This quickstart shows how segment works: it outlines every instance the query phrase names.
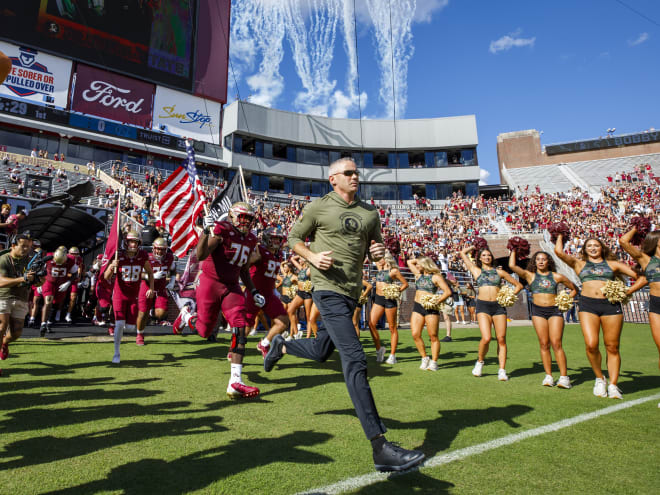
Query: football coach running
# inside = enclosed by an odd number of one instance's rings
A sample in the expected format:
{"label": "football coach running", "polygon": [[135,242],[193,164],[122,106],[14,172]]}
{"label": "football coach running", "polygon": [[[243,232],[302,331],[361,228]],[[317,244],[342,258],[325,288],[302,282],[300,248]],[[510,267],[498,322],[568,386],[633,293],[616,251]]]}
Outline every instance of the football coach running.
{"label": "football coach running", "polygon": [[[339,351],[346,385],[357,414],[367,438],[371,440],[375,467],[381,471],[401,471],[421,463],[426,456],[420,451],[408,450],[386,441],[384,434],[386,430],[378,414],[367,378],[366,356],[354,329],[352,316],[362,289],[362,266],[367,253],[373,261],[382,258],[385,252],[380,229],[380,219],[377,210],[358,198],[359,174],[354,161],[349,158],[343,158],[332,163],[329,168],[329,179],[333,191],[307,205],[289,235],[289,245],[298,254],[310,262],[314,302],[320,311],[323,323],[316,338],[285,342],[281,336],[276,336],[264,361],[264,369],[268,372],[285,353],[320,362],[327,360],[335,348]],[[312,241],[309,248],[304,244],[307,237]]]}

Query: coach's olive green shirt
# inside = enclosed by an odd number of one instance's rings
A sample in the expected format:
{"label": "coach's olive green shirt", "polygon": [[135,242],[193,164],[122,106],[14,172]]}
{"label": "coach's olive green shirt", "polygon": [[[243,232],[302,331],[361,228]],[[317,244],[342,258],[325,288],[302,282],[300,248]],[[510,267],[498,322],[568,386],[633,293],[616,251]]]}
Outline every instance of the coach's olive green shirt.
{"label": "coach's olive green shirt", "polygon": [[311,242],[309,249],[315,253],[332,250],[333,265],[326,271],[319,270],[310,263],[312,282],[315,290],[330,290],[358,300],[362,290],[362,269],[364,260],[372,240],[382,244],[379,214],[375,208],[356,197],[352,203],[347,203],[340,195],[333,191],[324,196],[313,201],[304,208],[302,216],[294,225],[289,235],[288,244],[292,249],[298,242],[303,242],[309,237]]}
{"label": "coach's olive green shirt", "polygon": [[[27,270],[27,266],[30,260],[29,255],[22,258],[13,258],[9,252],[0,257],[0,275],[7,278],[15,278],[22,277]],[[28,284],[15,285],[17,286],[0,288],[0,299],[16,298],[27,303],[29,297],[30,285]]]}

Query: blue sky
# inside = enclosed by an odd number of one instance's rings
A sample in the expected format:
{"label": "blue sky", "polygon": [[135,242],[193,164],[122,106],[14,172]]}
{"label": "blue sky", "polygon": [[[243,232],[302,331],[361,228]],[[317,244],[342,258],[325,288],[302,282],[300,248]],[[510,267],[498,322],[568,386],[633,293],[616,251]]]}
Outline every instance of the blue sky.
{"label": "blue sky", "polygon": [[[478,155],[487,183],[498,184],[496,140],[499,133],[530,129],[542,131],[542,145],[606,135],[606,129],[616,127],[616,134],[660,128],[657,86],[660,76],[658,53],[660,46],[660,2],[649,0],[520,1],[450,0],[356,0],[357,52],[353,27],[353,0],[233,0],[228,96],[231,102],[237,94],[254,102],[279,109],[352,118],[384,118],[393,115],[392,81],[396,82],[396,118],[427,118],[475,114],[479,138]],[[389,19],[391,5],[395,60],[394,78],[391,69]]]}

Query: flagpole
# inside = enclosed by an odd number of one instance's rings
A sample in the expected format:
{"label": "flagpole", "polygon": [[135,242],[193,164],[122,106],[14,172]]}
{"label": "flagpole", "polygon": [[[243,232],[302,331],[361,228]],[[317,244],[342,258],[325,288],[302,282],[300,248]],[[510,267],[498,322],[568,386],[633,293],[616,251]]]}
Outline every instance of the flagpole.
{"label": "flagpole", "polygon": [[239,163],[239,171],[242,190],[244,197],[244,201],[249,203],[249,199],[244,179],[243,170],[242,172],[242,167]]}
{"label": "flagpole", "polygon": [[116,262],[118,261],[118,257],[120,237],[120,230],[121,212],[120,214],[121,208],[121,194],[119,194],[116,212],[117,218],[117,224],[116,241],[114,261],[115,261],[115,266],[114,273],[117,274],[117,269]]}

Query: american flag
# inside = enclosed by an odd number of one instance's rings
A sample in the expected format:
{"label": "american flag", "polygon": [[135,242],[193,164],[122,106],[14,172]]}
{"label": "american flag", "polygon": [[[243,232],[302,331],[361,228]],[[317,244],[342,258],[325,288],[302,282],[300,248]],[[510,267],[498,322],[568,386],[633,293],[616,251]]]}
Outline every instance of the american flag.
{"label": "american flag", "polygon": [[199,233],[194,227],[195,221],[202,214],[206,199],[202,184],[197,175],[195,164],[195,156],[191,141],[186,140],[187,160],[185,166],[180,166],[159,188],[159,206],[161,220],[171,235],[171,249],[177,257],[184,257],[187,251],[195,246],[199,239]]}

